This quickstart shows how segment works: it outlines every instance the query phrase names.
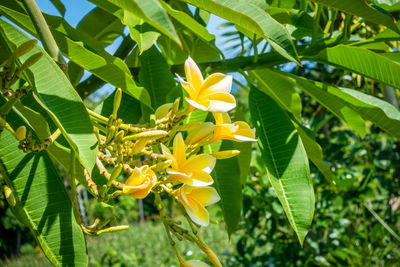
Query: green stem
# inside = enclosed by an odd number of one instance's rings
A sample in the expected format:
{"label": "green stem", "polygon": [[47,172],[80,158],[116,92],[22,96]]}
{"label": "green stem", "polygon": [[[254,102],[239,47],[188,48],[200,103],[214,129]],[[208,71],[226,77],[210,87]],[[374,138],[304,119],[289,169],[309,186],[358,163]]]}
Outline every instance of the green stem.
{"label": "green stem", "polygon": [[314,18],[313,31],[312,35],[311,46],[313,46],[315,44],[318,32],[319,27],[320,27],[319,23],[320,21],[320,17],[322,9],[319,4],[315,4]]}
{"label": "green stem", "polygon": [[257,35],[255,34],[254,33],[253,42],[254,55],[253,62],[256,63],[257,63],[258,59],[257,43]]}
{"label": "green stem", "polygon": [[39,8],[34,0],[23,0],[23,4],[28,12],[30,17],[34,24],[35,28],[44,47],[46,51],[60,66],[64,73],[67,73],[67,65],[65,60],[60,51],[44,18]]}

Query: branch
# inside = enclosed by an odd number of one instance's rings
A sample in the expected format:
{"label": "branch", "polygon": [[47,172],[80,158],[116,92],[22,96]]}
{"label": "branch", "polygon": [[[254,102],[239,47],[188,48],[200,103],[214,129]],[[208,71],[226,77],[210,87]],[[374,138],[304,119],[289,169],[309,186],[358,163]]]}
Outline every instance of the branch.
{"label": "branch", "polygon": [[47,24],[39,8],[34,0],[23,0],[23,3],[28,12],[43,45],[46,51],[60,66],[62,70],[66,73],[67,64],[57,45]]}

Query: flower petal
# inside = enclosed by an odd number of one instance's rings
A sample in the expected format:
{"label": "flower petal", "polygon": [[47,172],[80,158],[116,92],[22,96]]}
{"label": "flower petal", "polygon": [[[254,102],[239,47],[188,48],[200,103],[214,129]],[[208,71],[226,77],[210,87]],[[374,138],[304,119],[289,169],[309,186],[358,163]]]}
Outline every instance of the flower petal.
{"label": "flower petal", "polygon": [[202,105],[195,101],[191,99],[186,98],[186,101],[192,106],[198,109],[205,111],[207,111],[207,107],[203,105]]}
{"label": "flower petal", "polygon": [[195,144],[206,139],[212,134],[214,125],[210,122],[205,122],[191,131],[188,135],[185,140],[185,142],[187,145],[191,144]]}
{"label": "flower petal", "polygon": [[173,143],[173,156],[177,162],[178,168],[183,165],[186,160],[186,146],[185,144],[181,133],[178,133],[175,137]]}
{"label": "flower petal", "polygon": [[204,82],[201,86],[199,91],[200,95],[207,95],[215,93],[229,93],[231,92],[232,84],[232,77],[231,75],[227,75],[220,73],[215,73],[209,76],[208,76]]}
{"label": "flower petal", "polygon": [[206,186],[208,187],[201,187],[193,188],[188,197],[192,199],[194,199],[202,205],[204,206],[208,206],[213,204],[219,201],[220,197],[215,189],[215,188]]}
{"label": "flower petal", "polygon": [[192,84],[183,80],[180,76],[176,74],[181,84],[181,85],[188,94],[190,99],[191,98],[193,99],[197,98],[198,92],[193,86]]}
{"label": "flower petal", "polygon": [[195,187],[201,187],[210,185],[214,182],[211,176],[207,172],[203,171],[194,171],[193,173],[192,171],[191,181],[192,179],[191,183],[187,183]]}
{"label": "flower petal", "polygon": [[231,120],[228,114],[226,113],[212,113],[214,117],[216,125],[225,124],[230,124],[231,122]]}
{"label": "flower petal", "polygon": [[192,84],[195,89],[199,89],[203,82],[203,78],[200,70],[196,64],[192,59],[193,58],[189,57],[188,58],[185,62],[185,72],[187,81]]}
{"label": "flower petal", "polygon": [[195,171],[204,171],[207,173],[211,173],[211,172],[215,165],[216,160],[213,156],[206,154],[201,154],[193,157],[188,160],[182,165],[180,170],[186,173],[192,173]]}
{"label": "flower petal", "polygon": [[[208,100],[209,104],[207,108],[208,111],[219,113],[223,112],[227,112],[236,107],[236,102],[235,98],[231,95],[226,93],[214,93],[216,94],[208,95],[206,100]],[[196,102],[203,102],[204,99],[200,99]]]}
{"label": "flower petal", "polygon": [[167,159],[172,161],[171,164],[172,168],[174,169],[178,168],[178,166],[176,160],[173,156],[170,150],[163,144],[161,144],[161,147],[163,155],[165,155]]}
{"label": "flower petal", "polygon": [[195,200],[191,199],[189,201],[190,205],[190,209],[187,209],[184,204],[184,206],[190,218],[197,224],[203,226],[208,226],[209,222],[209,216],[208,212],[205,207],[204,207],[199,203]]}

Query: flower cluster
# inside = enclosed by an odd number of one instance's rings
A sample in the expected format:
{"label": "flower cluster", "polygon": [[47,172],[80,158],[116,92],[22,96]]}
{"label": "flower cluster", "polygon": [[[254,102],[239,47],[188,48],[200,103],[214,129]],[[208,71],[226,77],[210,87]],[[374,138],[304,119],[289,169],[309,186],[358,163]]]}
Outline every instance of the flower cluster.
{"label": "flower cluster", "polygon": [[[172,246],[176,248],[171,233],[180,240],[185,239],[196,243],[207,255],[212,262],[218,266],[218,260],[214,253],[203,242],[195,229],[196,226],[207,226],[210,221],[209,214],[206,207],[219,201],[220,197],[216,189],[212,186],[214,181],[211,175],[217,159],[226,159],[237,155],[241,152],[237,150],[220,151],[207,153],[204,147],[221,140],[230,140],[239,142],[256,141],[254,131],[246,122],[240,121],[232,122],[227,112],[236,107],[236,101],[231,93],[232,77],[221,73],[215,73],[204,79],[200,70],[192,59],[188,58],[185,63],[186,81],[178,76],[179,81],[187,94],[185,103],[181,103],[179,98],[173,103],[168,103],[158,107],[149,123],[140,125],[124,124],[122,120],[117,118],[118,109],[121,101],[122,94],[121,90],[117,90],[114,99],[113,112],[108,119],[93,112],[89,112],[97,127],[105,135],[99,134],[99,150],[96,164],[101,173],[107,180],[106,185],[98,186],[92,181],[90,176],[86,177],[88,184],[100,202],[122,195],[129,195],[137,199],[143,199],[153,191],[155,198],[155,203],[158,208]],[[161,196],[165,193],[176,200],[192,229],[191,233],[165,214]],[[195,109],[211,112],[215,120],[203,122],[191,122],[188,118]],[[89,234],[99,234],[95,225],[84,229]],[[178,258],[183,266],[191,266],[195,263],[184,261],[175,248]],[[127,178],[124,183],[116,181],[122,177],[120,173],[127,173]],[[114,166],[110,174],[107,169],[109,165]],[[112,187],[119,188],[115,191]]]}
{"label": "flower cluster", "polygon": [[[186,116],[195,109],[212,112],[215,122],[205,122],[199,125],[194,123],[194,128],[190,130],[185,139],[182,132],[178,132],[173,139],[171,151],[166,144],[160,143],[162,154],[167,160],[166,173],[169,177],[158,183],[163,185],[165,190],[175,197],[182,205],[192,220],[198,225],[205,226],[209,225],[209,215],[205,207],[218,202],[220,198],[216,190],[212,187],[213,179],[210,174],[215,166],[216,158],[227,158],[237,155],[240,151],[221,151],[211,155],[205,153],[194,155],[203,146],[221,140],[231,140],[239,142],[248,141],[256,141],[254,132],[247,123],[242,121],[232,122],[227,112],[236,107],[236,101],[231,93],[232,77],[221,73],[215,73],[204,79],[200,70],[193,60],[189,57],[185,63],[186,82],[178,76],[181,84],[188,95],[186,101],[190,104],[185,112]],[[155,173],[147,166],[135,168],[126,183],[123,192],[137,198],[144,198],[156,184],[157,179]],[[173,104],[169,103],[159,107],[155,113],[156,119],[161,120],[170,115]],[[181,187],[175,189],[176,185]]]}

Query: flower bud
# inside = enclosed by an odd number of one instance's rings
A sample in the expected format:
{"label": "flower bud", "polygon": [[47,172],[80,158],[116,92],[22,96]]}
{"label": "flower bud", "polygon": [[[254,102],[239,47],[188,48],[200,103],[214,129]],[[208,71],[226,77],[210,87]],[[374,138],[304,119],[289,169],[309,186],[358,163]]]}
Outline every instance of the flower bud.
{"label": "flower bud", "polygon": [[238,150],[228,150],[224,151],[221,151],[210,154],[217,159],[227,159],[238,155],[241,152]]}
{"label": "flower bud", "polygon": [[19,142],[20,141],[21,141],[25,139],[26,137],[26,131],[27,131],[25,126],[20,126],[15,132],[15,136]]}
{"label": "flower bud", "polygon": [[130,156],[141,153],[146,146],[146,145],[148,141],[146,140],[140,140],[136,141],[132,149],[129,154]]}
{"label": "flower bud", "polygon": [[202,141],[204,141],[208,139],[211,135],[213,132],[214,127],[213,123],[209,122],[205,122],[200,126],[191,131],[188,135],[185,141],[185,142],[187,145],[192,144],[196,144]]}
{"label": "flower bud", "polygon": [[15,59],[16,59],[30,52],[37,44],[37,40],[32,40],[34,39],[30,40],[29,40],[17,47],[13,55]]}
{"label": "flower bud", "polygon": [[119,88],[118,87],[114,96],[113,107],[113,116],[115,120],[117,117],[117,113],[120,106],[122,95],[122,90]]}
{"label": "flower bud", "polygon": [[4,194],[6,198],[6,199],[10,206],[12,206],[12,207],[16,205],[16,200],[12,191],[11,188],[6,185],[4,185]]}
{"label": "flower bud", "polygon": [[170,166],[172,162],[171,160],[165,160],[167,161],[163,161],[156,164],[152,166],[151,167],[152,170],[159,172],[164,170]]}
{"label": "flower bud", "polygon": [[143,132],[136,134],[127,136],[123,138],[123,141],[132,140],[155,140],[164,137],[168,135],[168,132],[161,130],[152,130],[154,131],[149,131]]}
{"label": "flower bud", "polygon": [[173,104],[172,103],[168,103],[160,106],[156,109],[155,114],[156,120],[159,120],[163,118],[167,115],[171,108]]}
{"label": "flower bud", "polygon": [[39,61],[43,55],[41,52],[40,52],[31,56],[26,60],[18,71],[17,76],[20,76],[21,73]]}

